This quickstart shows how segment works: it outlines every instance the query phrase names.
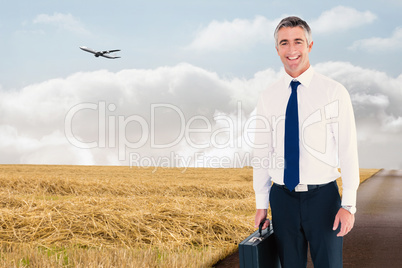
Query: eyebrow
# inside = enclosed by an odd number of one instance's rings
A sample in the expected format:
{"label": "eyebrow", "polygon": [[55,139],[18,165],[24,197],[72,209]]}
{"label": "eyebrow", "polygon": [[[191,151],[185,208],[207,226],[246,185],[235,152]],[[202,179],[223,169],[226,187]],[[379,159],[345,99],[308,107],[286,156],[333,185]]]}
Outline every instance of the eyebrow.
{"label": "eyebrow", "polygon": [[[280,41],[279,40],[279,44],[281,44],[285,42],[289,42],[289,40],[288,39],[284,39]],[[305,40],[301,38],[297,38],[293,40],[296,41],[300,41],[305,42]]]}

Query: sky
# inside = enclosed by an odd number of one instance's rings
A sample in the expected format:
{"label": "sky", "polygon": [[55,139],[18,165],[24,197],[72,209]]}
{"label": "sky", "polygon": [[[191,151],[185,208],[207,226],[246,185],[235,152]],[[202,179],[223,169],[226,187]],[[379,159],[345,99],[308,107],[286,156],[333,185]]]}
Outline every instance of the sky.
{"label": "sky", "polygon": [[[350,94],[355,113],[360,168],[377,168],[402,169],[402,64],[402,24],[399,17],[402,10],[402,2],[397,0],[370,1],[284,1],[200,0],[130,1],[126,0],[106,1],[19,0],[3,2],[0,14],[0,48],[2,52],[0,69],[0,164],[40,164],[225,167],[239,167],[250,164],[252,140],[248,132],[259,95],[265,88],[284,74],[282,64],[275,50],[273,32],[278,22],[285,16],[296,15],[307,21],[312,29],[314,45],[310,55],[310,62],[315,70],[343,84]],[[117,59],[98,58],[79,49],[80,45],[99,50],[120,49]]]}

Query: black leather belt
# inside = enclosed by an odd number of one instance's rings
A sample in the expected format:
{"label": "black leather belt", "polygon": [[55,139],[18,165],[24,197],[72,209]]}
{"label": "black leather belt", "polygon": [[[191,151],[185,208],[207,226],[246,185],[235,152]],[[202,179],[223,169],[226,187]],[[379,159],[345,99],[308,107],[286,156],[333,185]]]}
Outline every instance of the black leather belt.
{"label": "black leather belt", "polygon": [[[305,192],[320,188],[325,186],[329,184],[330,183],[324,183],[326,184],[309,185],[300,185],[299,183],[298,187],[297,185],[294,191],[297,192]],[[278,187],[279,187],[283,189],[290,190],[285,186],[287,185],[282,185],[275,183],[274,184]],[[332,183],[334,182],[329,182]]]}

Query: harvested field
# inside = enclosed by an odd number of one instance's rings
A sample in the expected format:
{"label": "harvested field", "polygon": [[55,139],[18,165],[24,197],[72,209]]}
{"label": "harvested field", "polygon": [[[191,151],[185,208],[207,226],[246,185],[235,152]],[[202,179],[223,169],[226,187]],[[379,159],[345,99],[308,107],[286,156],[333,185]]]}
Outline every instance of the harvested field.
{"label": "harvested field", "polygon": [[[165,168],[142,168],[89,166],[47,166],[25,165],[0,165],[0,242],[2,246],[0,267],[210,267],[220,259],[235,251],[238,243],[253,231],[253,221],[255,209],[252,185],[252,169],[213,169],[195,168],[189,169]],[[366,178],[379,170],[362,170],[361,177]]]}

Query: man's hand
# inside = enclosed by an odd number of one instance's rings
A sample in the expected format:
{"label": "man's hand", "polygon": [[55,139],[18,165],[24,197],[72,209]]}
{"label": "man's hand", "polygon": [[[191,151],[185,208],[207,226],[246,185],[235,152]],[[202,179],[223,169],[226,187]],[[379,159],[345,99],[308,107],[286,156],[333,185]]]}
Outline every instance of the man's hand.
{"label": "man's hand", "polygon": [[341,224],[341,228],[339,233],[336,235],[339,237],[345,236],[346,234],[350,232],[354,225],[355,220],[355,216],[345,209],[344,208],[340,208],[335,218],[334,224],[333,226],[333,230],[335,230],[338,228],[339,224]]}
{"label": "man's hand", "polygon": [[[256,215],[255,218],[255,228],[259,228],[260,222],[267,218],[267,209],[257,209]],[[262,228],[262,229],[266,229],[269,225],[270,223],[271,222],[267,219],[264,224]]]}

